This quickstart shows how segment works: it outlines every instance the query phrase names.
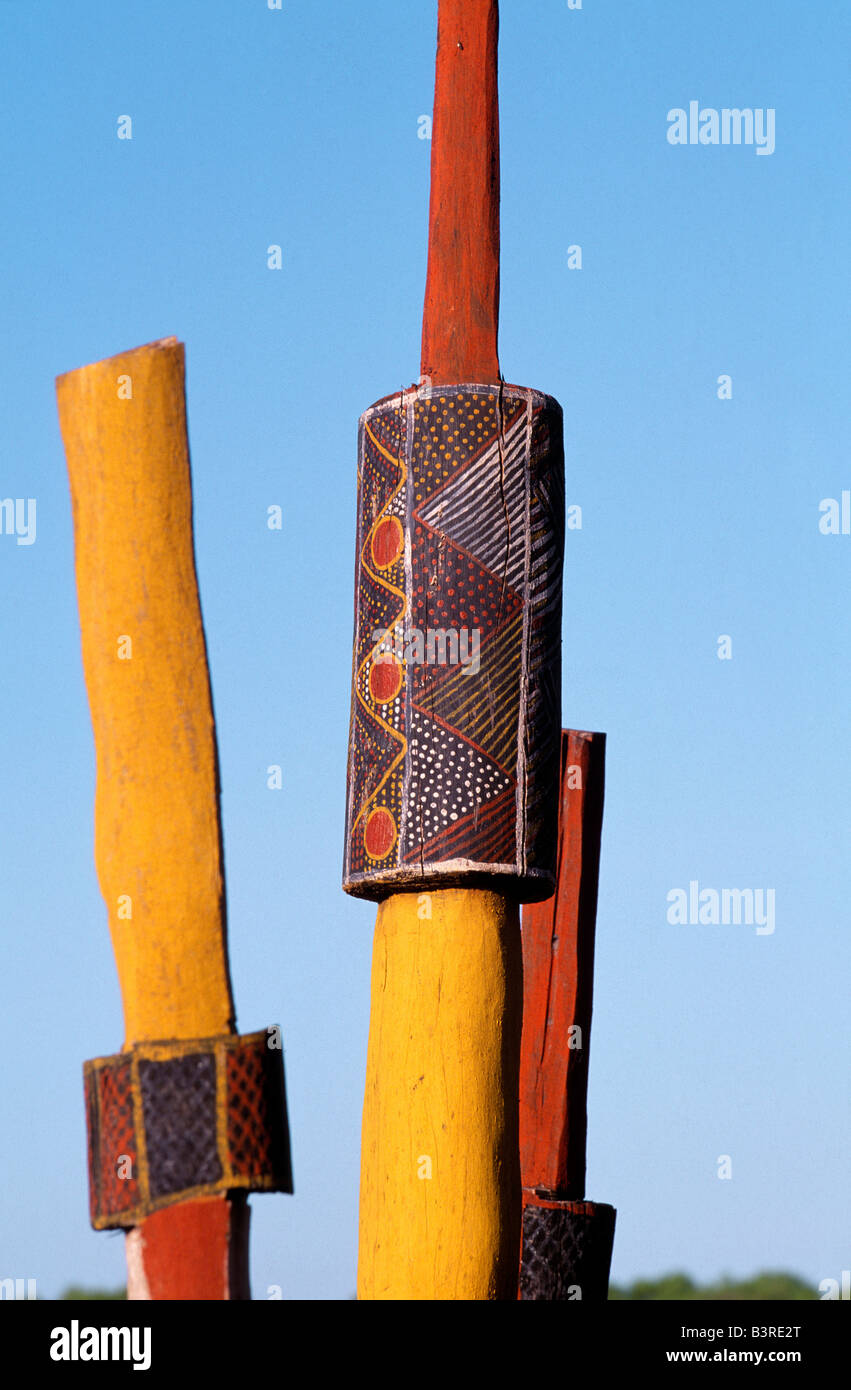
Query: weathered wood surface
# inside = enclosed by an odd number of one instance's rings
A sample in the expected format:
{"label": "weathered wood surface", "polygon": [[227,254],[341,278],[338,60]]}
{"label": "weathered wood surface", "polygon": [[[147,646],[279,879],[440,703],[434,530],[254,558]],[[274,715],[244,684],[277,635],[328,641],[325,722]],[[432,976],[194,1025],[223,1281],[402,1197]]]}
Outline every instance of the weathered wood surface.
{"label": "weathered wood surface", "polygon": [[[184,348],[174,339],[163,339],[58,377],[59,415],[71,487],[83,660],[97,755],[95,856],[117,964],[125,1018],[125,1046],[138,1041],[203,1037],[234,1031],[234,1010],[227,956],[217,752],[208,667],[194,559],[191,486],[184,389]],[[222,1195],[149,1216],[129,1239],[129,1298],[248,1298],[247,1265],[242,1255],[247,1237],[247,1204]]]}
{"label": "weathered wood surface", "polygon": [[397,889],[423,891],[451,886],[485,887],[525,901],[549,897],[555,888],[561,673],[561,605],[564,529],[562,414],[557,402],[532,390],[498,385],[420,387],[372,408],[361,420],[352,716],[349,761],[344,888],[353,894],[378,899]]}
{"label": "weathered wood surface", "polygon": [[537,1196],[524,1203],[519,1298],[524,1301],[563,1301],[602,1302],[608,1299],[608,1286],[616,1216],[615,1210],[607,1204],[585,1201],[549,1201]]}
{"label": "weathered wood surface", "polygon": [[523,1195],[522,1249],[518,1296],[524,1300],[597,1301],[606,1300],[616,1212],[610,1205],[585,1200],[588,1075],[592,1010],[594,948],[605,781],[605,734],[564,730],[561,739],[557,890],[549,901],[524,907],[522,921],[524,995],[520,1077],[520,1142]]}
{"label": "weathered wood surface", "polygon": [[424,896],[397,893],[379,907],[372,966],[372,1007],[363,1126],[358,1295],[361,1299],[476,1300],[515,1298],[519,1251],[520,1189],[516,1108],[518,1048],[522,1001],[518,908],[496,893],[448,889]]}
{"label": "weathered wood surface", "polygon": [[524,1002],[520,1097],[520,1142],[524,1190],[542,1189],[563,1199],[583,1198],[585,1187],[588,1071],[592,1012],[594,949],[605,774],[605,734],[567,730],[562,732],[557,892],[547,901],[524,907],[522,919]]}
{"label": "weathered wood surface", "polygon": [[422,340],[421,372],[435,383],[496,382],[500,379],[497,339],[498,331],[500,261],[500,175],[498,87],[498,0],[439,0],[438,41],[432,134],[429,251]]}
{"label": "weathered wood surface", "polygon": [[245,1193],[235,1193],[231,1195],[188,1201],[154,1213],[127,1235],[128,1298],[179,1301],[241,1301],[249,1298],[249,1242],[250,1210]]}

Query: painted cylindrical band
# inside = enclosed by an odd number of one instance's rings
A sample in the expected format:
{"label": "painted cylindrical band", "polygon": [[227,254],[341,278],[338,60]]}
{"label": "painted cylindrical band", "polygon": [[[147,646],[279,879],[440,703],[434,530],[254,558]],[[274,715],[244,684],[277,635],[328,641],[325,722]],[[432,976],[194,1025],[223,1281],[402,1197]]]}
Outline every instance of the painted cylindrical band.
{"label": "painted cylindrical band", "polygon": [[393,892],[457,886],[486,886],[528,902],[544,899],[555,890],[561,686],[561,617],[564,534],[564,465],[562,411],[556,400],[532,390],[499,383],[413,388],[371,406],[360,421],[353,672],[343,886],[350,894],[378,900]]}
{"label": "painted cylindrical band", "polygon": [[293,1192],[293,1185],[280,1029],[276,1027],[245,1036],[229,1034],[206,1039],[140,1043],[124,1052],[84,1063],[84,1079],[87,1117],[91,1224],[97,1229],[135,1226],[153,1212],[181,1201],[230,1190]]}

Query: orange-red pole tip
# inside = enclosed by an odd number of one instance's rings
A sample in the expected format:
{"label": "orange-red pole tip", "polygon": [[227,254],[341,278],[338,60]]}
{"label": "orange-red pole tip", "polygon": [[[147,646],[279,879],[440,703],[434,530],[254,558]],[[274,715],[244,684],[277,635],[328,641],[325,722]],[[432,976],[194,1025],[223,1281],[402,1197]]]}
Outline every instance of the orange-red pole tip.
{"label": "orange-red pole tip", "polygon": [[436,384],[498,381],[499,373],[497,338],[499,303],[499,223],[498,0],[440,0],[432,139],[431,192],[428,267],[423,323],[421,371]]}

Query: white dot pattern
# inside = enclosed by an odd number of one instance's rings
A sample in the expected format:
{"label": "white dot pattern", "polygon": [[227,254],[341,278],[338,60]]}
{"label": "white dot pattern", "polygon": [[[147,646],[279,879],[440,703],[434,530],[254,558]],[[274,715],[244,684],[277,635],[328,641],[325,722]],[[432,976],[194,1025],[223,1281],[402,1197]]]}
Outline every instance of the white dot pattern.
{"label": "white dot pattern", "polygon": [[413,708],[410,735],[410,779],[406,829],[408,837],[416,843],[428,840],[474,810],[476,806],[491,800],[511,786],[511,778],[485,756],[426,717],[419,711]]}

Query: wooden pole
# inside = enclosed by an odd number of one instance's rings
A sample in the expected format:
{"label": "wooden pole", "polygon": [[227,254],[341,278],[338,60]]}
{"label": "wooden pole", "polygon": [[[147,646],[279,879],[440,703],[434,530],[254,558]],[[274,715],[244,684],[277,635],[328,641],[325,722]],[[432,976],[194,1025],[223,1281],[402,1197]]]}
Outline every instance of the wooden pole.
{"label": "wooden pole", "polygon": [[520,1080],[520,1140],[523,1193],[523,1248],[519,1294],[525,1299],[590,1300],[606,1299],[615,1215],[610,1205],[585,1201],[588,1072],[592,1008],[594,947],[605,780],[605,734],[564,730],[561,744],[558,885],[553,898],[524,908],[522,923],[524,995]]}
{"label": "wooden pole", "polygon": [[520,1195],[516,1124],[517,1062],[522,1002],[518,909],[498,893],[448,888],[431,894],[431,919],[419,920],[417,896],[402,893],[391,896],[379,907],[373,952],[372,1005],[363,1124],[358,1295],[362,1299],[505,1300],[516,1296]]}
{"label": "wooden pole", "polygon": [[[358,1294],[360,1298],[485,1299],[513,1297],[520,1205],[517,1135],[509,1099],[516,1090],[522,1003],[519,989],[519,919],[517,906],[496,893],[450,888],[432,895],[425,918],[416,898],[404,892],[391,897],[379,909],[374,945],[370,1035],[362,1139]],[[440,0],[433,125],[429,255],[422,342],[421,373],[439,383],[498,380],[499,178],[497,75],[498,7],[496,0]],[[495,980],[489,1008],[481,1007],[482,979]]]}
{"label": "wooden pole", "polygon": [[[516,1297],[520,1201],[517,1098],[522,994],[518,899],[546,896],[554,887],[556,802],[540,769],[556,754],[559,722],[562,501],[561,411],[549,397],[502,385],[497,350],[499,271],[498,5],[495,0],[440,0],[433,134],[429,259],[423,323],[422,386],[374,407],[362,417],[354,689],[344,885],[352,893],[382,900],[376,925],[362,1146],[358,1296],[363,1299],[510,1299]],[[435,630],[481,636],[481,656],[463,674],[432,664],[415,643]],[[375,624],[391,631],[383,659]]]}
{"label": "wooden pole", "polygon": [[440,0],[432,135],[429,252],[423,324],[421,372],[436,384],[499,380],[498,344],[500,229],[500,171],[498,89],[498,0]]}
{"label": "wooden pole", "polygon": [[[239,1070],[234,1052],[206,1043],[193,1054],[189,1041],[234,1035],[234,1008],[228,964],[217,745],[193,548],[191,483],[185,409],[183,345],[170,337],[71,372],[57,379],[58,407],[71,488],[83,661],[97,753],[95,855],[121,987],[127,1057],[89,1065],[90,1140],[100,1145],[93,1157],[93,1217],[136,1209],[143,1172],[150,1197],[167,1201],[175,1161],[191,1173],[203,1144],[211,1144],[192,1190],[213,1186],[220,1163],[216,1145],[217,1114],[227,1124],[222,1095],[224,1067]],[[248,1206],[239,1181],[233,1188],[199,1196],[145,1215],[128,1234],[128,1298],[248,1299]],[[132,1051],[164,1040],[173,1060],[134,1056]],[[195,1152],[178,1153],[190,1120],[199,1125]],[[207,1083],[213,1087],[207,1110],[199,1109]],[[163,1138],[154,1153],[154,1127]],[[214,1134],[201,1134],[208,1119]]]}

